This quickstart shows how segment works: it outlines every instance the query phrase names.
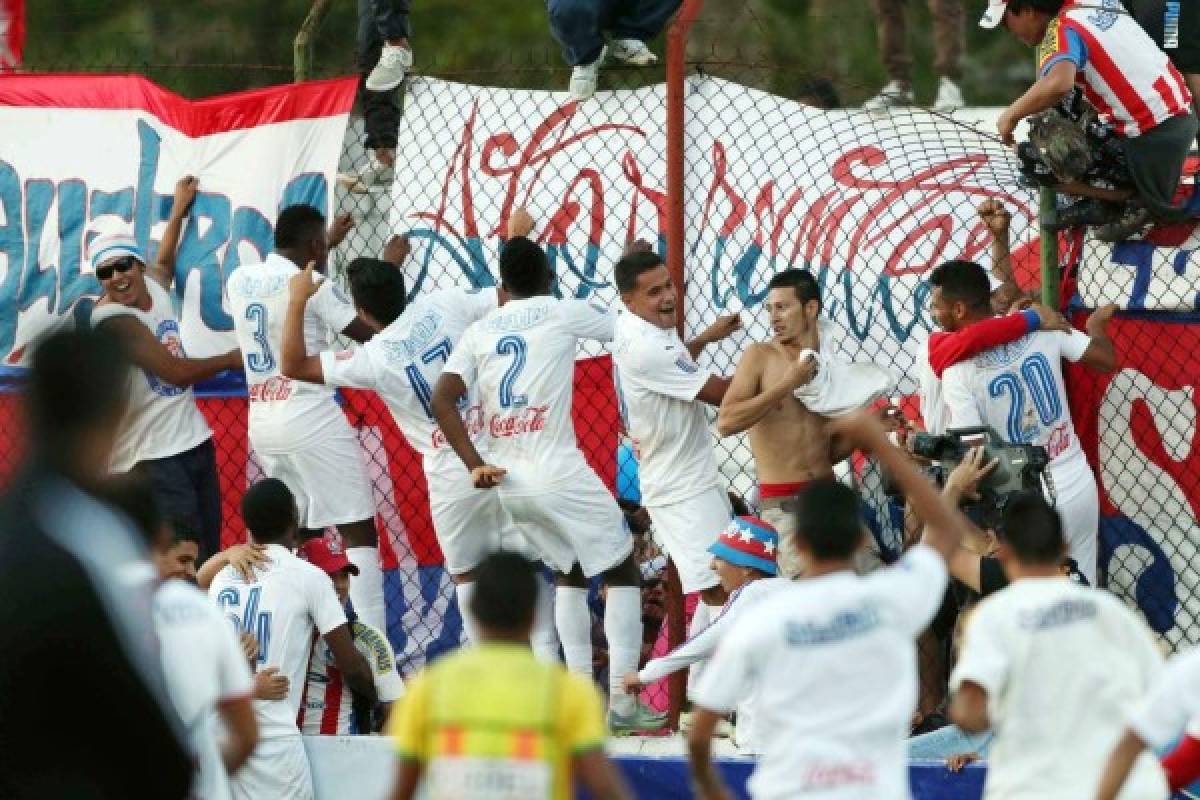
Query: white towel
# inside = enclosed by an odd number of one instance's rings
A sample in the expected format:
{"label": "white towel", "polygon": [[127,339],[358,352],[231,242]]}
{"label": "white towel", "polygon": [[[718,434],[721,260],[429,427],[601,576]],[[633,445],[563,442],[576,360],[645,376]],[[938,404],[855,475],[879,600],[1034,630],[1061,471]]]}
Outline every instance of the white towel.
{"label": "white towel", "polygon": [[794,396],[812,412],[827,417],[842,416],[873,403],[877,400],[891,395],[898,383],[898,379],[892,371],[872,363],[844,362],[822,353],[805,348],[799,355],[800,359],[809,356],[817,359],[817,373],[810,382],[794,390]]}

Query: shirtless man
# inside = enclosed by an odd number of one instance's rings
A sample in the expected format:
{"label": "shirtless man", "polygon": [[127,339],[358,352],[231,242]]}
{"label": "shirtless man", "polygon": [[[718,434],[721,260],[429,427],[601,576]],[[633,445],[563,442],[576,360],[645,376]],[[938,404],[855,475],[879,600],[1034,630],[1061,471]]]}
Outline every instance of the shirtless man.
{"label": "shirtless man", "polygon": [[722,438],[748,430],[760,492],[761,516],[778,530],[781,538],[780,569],[790,578],[798,572],[791,540],[794,530],[793,515],[783,510],[783,503],[810,481],[833,477],[833,465],[849,454],[837,451],[825,418],[808,410],[794,395],[796,389],[808,383],[816,373],[816,359],[799,355],[804,349],[819,350],[818,321],[821,305],[817,283],[809,270],[789,269],[775,275],[770,281],[766,305],[775,337],[769,342],[751,344],[745,351],[721,405],[716,426]]}

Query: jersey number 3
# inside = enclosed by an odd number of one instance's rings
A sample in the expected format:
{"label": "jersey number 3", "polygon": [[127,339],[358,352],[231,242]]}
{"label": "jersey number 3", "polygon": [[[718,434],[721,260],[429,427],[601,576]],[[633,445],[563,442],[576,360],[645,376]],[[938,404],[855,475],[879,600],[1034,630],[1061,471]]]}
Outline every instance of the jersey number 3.
{"label": "jersey number 3", "polygon": [[258,646],[258,664],[265,664],[268,658],[271,634],[271,612],[259,610],[261,595],[261,587],[251,587],[246,594],[245,609],[242,608],[240,591],[234,587],[229,587],[220,591],[217,596],[217,604],[227,615],[234,624],[239,633],[251,633],[255,636]]}
{"label": "jersey number 3", "polygon": [[258,373],[266,373],[272,371],[276,365],[267,336],[268,325],[267,310],[261,302],[247,305],[244,317],[254,325],[252,336],[259,348],[259,352],[250,352],[246,354],[246,364],[251,371]]}

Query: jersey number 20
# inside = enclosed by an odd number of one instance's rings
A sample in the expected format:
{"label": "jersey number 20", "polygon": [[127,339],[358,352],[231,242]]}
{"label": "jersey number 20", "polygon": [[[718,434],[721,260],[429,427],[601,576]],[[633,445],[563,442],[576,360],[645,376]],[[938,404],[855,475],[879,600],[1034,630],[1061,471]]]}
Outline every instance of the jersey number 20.
{"label": "jersey number 20", "polygon": [[996,398],[1008,393],[1011,401],[1007,421],[1007,433],[1010,442],[1024,442],[1023,427],[1027,387],[1042,426],[1049,426],[1059,419],[1063,410],[1054,375],[1049,363],[1043,354],[1035,353],[1022,362],[1018,372],[1005,373],[994,378],[988,386],[989,397]]}

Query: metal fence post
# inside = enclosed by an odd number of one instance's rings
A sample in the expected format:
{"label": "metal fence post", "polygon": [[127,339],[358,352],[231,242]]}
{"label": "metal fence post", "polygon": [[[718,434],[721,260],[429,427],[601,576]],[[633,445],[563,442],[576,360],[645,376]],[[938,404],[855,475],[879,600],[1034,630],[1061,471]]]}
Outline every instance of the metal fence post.
{"label": "metal fence post", "polygon": [[322,20],[329,8],[331,0],[314,0],[294,40],[293,55],[294,82],[301,82],[309,79],[312,74],[313,52],[316,35]]}
{"label": "metal fence post", "polygon": [[[685,236],[685,107],[686,51],[689,32],[703,5],[703,0],[683,0],[680,10],[667,30],[666,77],[666,133],[668,224],[667,235],[667,266],[679,294],[677,325],[680,335],[684,335],[686,308],[686,276],[684,268]],[[685,611],[678,575],[673,563],[668,562],[665,603],[668,629],[668,642],[672,648],[682,643],[686,638]],[[687,670],[674,673],[668,678],[669,726],[674,730],[678,729],[679,714],[686,697]]]}
{"label": "metal fence post", "polygon": [[1057,232],[1048,228],[1048,223],[1052,221],[1056,208],[1056,192],[1050,188],[1042,187],[1039,192],[1040,261],[1041,283],[1041,302],[1051,308],[1059,308],[1060,269]]}

